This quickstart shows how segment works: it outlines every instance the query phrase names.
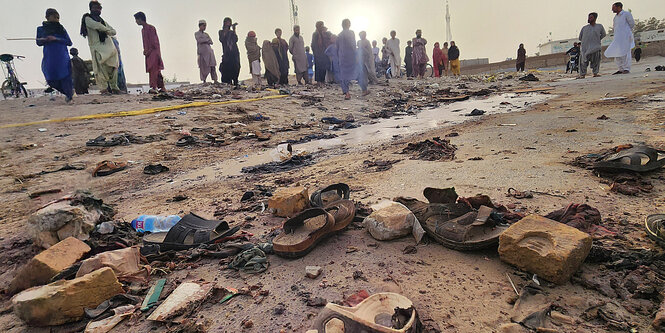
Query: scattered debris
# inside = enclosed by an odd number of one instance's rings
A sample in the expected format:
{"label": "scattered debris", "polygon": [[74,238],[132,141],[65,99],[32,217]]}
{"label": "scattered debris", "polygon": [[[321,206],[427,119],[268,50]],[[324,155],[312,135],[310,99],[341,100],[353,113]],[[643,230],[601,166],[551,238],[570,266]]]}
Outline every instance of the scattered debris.
{"label": "scattered debris", "polygon": [[446,161],[453,160],[455,157],[456,146],[450,143],[449,139],[440,139],[439,137],[435,137],[431,140],[427,140],[416,143],[410,143],[402,150],[401,154],[408,154],[412,155],[411,159],[415,160],[438,161]]}

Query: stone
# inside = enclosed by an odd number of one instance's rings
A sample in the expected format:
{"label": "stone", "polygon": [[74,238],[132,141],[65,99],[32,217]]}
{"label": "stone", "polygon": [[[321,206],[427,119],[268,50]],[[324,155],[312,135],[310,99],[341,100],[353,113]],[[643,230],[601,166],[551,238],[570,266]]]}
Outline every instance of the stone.
{"label": "stone", "polygon": [[314,279],[318,277],[322,272],[322,267],[318,266],[306,266],[305,271],[306,269],[306,276],[311,279]]}
{"label": "stone", "polygon": [[147,319],[153,321],[165,322],[172,318],[182,314],[196,305],[201,303],[211,293],[213,286],[212,284],[201,284],[189,282],[184,282],[179,285],[151,314]]}
{"label": "stone", "polygon": [[7,292],[11,295],[28,288],[46,284],[56,275],[75,263],[91,250],[87,244],[73,237],[68,237],[38,254],[22,267],[10,284]]}
{"label": "stone", "polygon": [[100,217],[100,213],[96,211],[89,211],[83,206],[73,206],[65,201],[52,204],[37,211],[28,218],[28,231],[33,235],[33,239],[36,245],[47,248],[68,237],[74,237],[83,240],[88,240],[89,234],[94,228]]}
{"label": "stone", "polygon": [[94,308],[106,300],[116,295],[124,292],[122,287],[111,268],[103,268],[81,277],[71,280],[61,280],[44,286],[34,287],[21,292],[12,298],[13,309],[17,316],[31,326],[54,326],[83,319],[85,308]]}
{"label": "stone", "polygon": [[268,207],[274,211],[274,215],[281,217],[292,217],[305,209],[309,206],[309,201],[308,190],[303,187],[290,187],[280,189],[275,192],[268,202]]}
{"label": "stone", "polygon": [[[368,231],[375,239],[384,241],[395,239],[406,236],[413,233],[414,225],[417,220],[414,214],[405,206],[399,203],[390,201],[385,201],[373,206],[372,205],[373,212],[365,218],[363,222]],[[420,227],[419,222],[417,227]]]}
{"label": "stone", "polygon": [[529,332],[527,329],[516,323],[506,323],[508,324],[503,324],[499,326],[499,332],[504,333],[525,333]]}
{"label": "stone", "polygon": [[660,305],[659,309],[658,310],[652,323],[652,326],[657,329],[661,329],[665,328],[665,301],[663,301]]}
{"label": "stone", "polygon": [[500,237],[498,251],[502,260],[519,268],[535,274],[544,279],[557,284],[563,284],[569,280],[573,273],[577,271],[589,253],[592,245],[592,240],[591,236],[577,229],[555,221],[536,215],[530,215],[510,226]]}

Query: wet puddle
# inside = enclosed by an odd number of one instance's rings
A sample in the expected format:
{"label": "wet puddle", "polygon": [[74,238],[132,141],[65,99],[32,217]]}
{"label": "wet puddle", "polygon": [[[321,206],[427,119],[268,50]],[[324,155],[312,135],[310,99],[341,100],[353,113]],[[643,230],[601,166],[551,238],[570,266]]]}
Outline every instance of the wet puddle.
{"label": "wet puddle", "polygon": [[[300,152],[315,153],[325,150],[340,148],[352,149],[361,147],[366,148],[382,144],[394,138],[422,133],[438,128],[450,126],[471,120],[479,120],[483,116],[464,116],[475,109],[485,110],[485,115],[522,111],[555,97],[555,95],[543,94],[512,94],[508,93],[484,98],[473,98],[469,100],[442,105],[436,108],[422,110],[415,115],[396,116],[389,119],[378,119],[354,129],[336,131],[337,138],[318,140],[292,146],[294,153]],[[234,176],[242,174],[242,168],[280,160],[280,150],[284,150],[284,145],[280,145],[278,148],[226,160],[188,174],[187,179],[201,175],[214,174],[218,177]]]}

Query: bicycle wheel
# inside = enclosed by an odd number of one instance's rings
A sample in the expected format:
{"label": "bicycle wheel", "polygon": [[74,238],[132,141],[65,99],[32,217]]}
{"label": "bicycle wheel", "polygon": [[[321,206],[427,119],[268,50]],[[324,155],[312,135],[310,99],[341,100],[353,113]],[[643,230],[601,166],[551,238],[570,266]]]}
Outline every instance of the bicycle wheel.
{"label": "bicycle wheel", "polygon": [[12,93],[11,84],[9,80],[5,80],[2,84],[0,88],[2,92],[3,98],[6,99],[7,97],[12,95]]}
{"label": "bicycle wheel", "polygon": [[427,65],[425,72],[425,77],[433,77],[434,75],[434,71],[432,65],[428,64]]}

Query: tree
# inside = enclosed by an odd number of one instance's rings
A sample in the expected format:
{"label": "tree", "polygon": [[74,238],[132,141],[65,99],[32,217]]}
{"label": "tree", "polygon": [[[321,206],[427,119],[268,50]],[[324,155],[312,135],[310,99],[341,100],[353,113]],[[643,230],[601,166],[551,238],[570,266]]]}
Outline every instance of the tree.
{"label": "tree", "polygon": [[[637,33],[641,32],[654,30],[665,29],[665,19],[659,20],[654,17],[644,20],[636,19],[635,22],[634,33]],[[613,27],[609,27],[608,34],[613,34]]]}

